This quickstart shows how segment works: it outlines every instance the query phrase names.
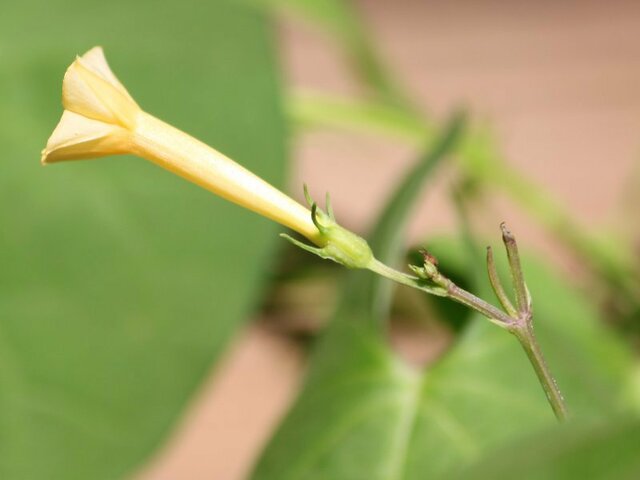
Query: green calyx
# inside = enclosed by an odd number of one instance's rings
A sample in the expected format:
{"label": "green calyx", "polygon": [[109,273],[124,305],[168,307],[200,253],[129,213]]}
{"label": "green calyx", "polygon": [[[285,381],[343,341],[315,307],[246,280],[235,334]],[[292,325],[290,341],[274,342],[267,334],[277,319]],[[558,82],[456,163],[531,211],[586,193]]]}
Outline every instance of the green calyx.
{"label": "green calyx", "polygon": [[326,204],[327,213],[321,210],[311,198],[305,184],[304,190],[307,201],[311,209],[311,217],[319,232],[319,247],[306,244],[297,240],[286,234],[280,235],[295,245],[322,258],[331,260],[350,268],[368,268],[374,260],[373,254],[367,242],[361,237],[339,225],[335,220],[328,193]]}

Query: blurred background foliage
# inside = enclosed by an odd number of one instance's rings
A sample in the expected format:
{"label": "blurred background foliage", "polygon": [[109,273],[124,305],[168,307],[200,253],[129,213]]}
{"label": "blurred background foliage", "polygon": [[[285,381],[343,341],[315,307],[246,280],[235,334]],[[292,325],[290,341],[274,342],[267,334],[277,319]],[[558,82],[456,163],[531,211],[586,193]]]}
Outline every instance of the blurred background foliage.
{"label": "blurred background foliage", "polygon": [[[0,140],[3,152],[0,187],[0,479],[122,478],[137,470],[163,442],[237,327],[256,309],[267,292],[262,309],[277,318],[308,316],[322,320],[311,325],[284,325],[287,335],[303,337],[310,348],[309,372],[299,396],[256,465],[255,479],[335,479],[502,478],[516,475],[537,478],[632,478],[640,473],[636,452],[640,381],[637,351],[640,335],[640,270],[632,239],[613,231],[593,232],[583,226],[542,188],[515,170],[503,156],[490,129],[468,112],[464,123],[447,123],[415,107],[410,94],[385,64],[355,6],[344,0],[260,0],[195,2],[29,0],[3,4],[0,25]],[[557,427],[531,368],[513,338],[477,316],[442,301],[401,291],[362,272],[344,272],[286,247],[276,248],[278,228],[142,161],[118,158],[41,168],[37,156],[61,113],[59,85],[71,58],[97,44],[103,45],[114,70],[142,107],[212,145],[279,187],[285,180],[288,134],[323,128],[372,133],[401,140],[423,151],[388,201],[370,238],[378,257],[400,266],[412,258],[402,232],[421,191],[446,161],[456,169],[453,193],[461,227],[454,237],[423,239],[448,275],[489,298],[479,246],[490,243],[477,232],[468,216],[482,199],[500,190],[543,226],[586,268],[580,287],[539,254],[531,251],[524,269],[533,295],[539,339],[575,418],[567,425]],[[270,20],[280,14],[313,24],[336,42],[363,89],[358,97],[341,97],[319,91],[283,91]],[[421,329],[427,323],[446,333],[445,349],[427,364],[409,359],[390,344],[399,310]]]}

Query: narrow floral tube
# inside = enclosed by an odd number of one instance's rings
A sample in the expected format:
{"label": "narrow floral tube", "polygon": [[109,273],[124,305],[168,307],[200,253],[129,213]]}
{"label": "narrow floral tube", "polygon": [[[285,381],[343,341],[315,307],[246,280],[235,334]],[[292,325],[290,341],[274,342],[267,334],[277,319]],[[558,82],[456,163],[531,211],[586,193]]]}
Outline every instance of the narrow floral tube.
{"label": "narrow floral tube", "polygon": [[322,243],[317,227],[312,223],[310,211],[284,194],[262,179],[240,165],[198,140],[142,111],[138,117],[131,153],[140,156],[209,190],[224,198],[240,205],[290,228],[305,236],[315,243]]}
{"label": "narrow floral tube", "polygon": [[325,246],[328,240],[315,225],[310,211],[259,177],[211,147],[143,111],[111,71],[100,47],[95,47],[73,63],[68,69],[63,80],[63,115],[42,153],[41,162],[45,164],[68,160],[88,159],[117,154],[133,154],[146,159],[224,198],[273,220],[303,235],[318,246]]}

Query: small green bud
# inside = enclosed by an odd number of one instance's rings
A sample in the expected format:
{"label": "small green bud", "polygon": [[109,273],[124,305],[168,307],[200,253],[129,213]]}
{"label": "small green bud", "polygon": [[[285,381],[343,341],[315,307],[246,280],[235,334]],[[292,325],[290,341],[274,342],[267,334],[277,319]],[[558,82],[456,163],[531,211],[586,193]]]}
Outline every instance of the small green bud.
{"label": "small green bud", "polygon": [[410,265],[412,264],[408,265],[411,271],[413,271],[416,275],[417,276],[422,279],[426,279],[428,278],[426,273],[423,267],[420,267],[416,265]]}
{"label": "small green bud", "polygon": [[[297,246],[326,259],[332,260],[349,268],[368,268],[374,259],[373,254],[366,240],[341,226],[335,220],[331,211],[327,214],[318,208],[315,203],[311,203],[312,213],[312,219],[319,232],[317,244],[321,247],[316,247],[302,243],[285,234],[280,235]],[[308,196],[306,189],[304,194]]]}
{"label": "small green bud", "polygon": [[413,265],[409,265],[410,269],[419,277],[426,280],[434,280],[439,273],[437,266],[433,263],[429,261],[425,260],[425,261],[422,267]]}
{"label": "small green bud", "polygon": [[425,261],[423,268],[424,271],[427,277],[432,279],[433,278],[439,273],[437,266],[433,263],[428,261]]}

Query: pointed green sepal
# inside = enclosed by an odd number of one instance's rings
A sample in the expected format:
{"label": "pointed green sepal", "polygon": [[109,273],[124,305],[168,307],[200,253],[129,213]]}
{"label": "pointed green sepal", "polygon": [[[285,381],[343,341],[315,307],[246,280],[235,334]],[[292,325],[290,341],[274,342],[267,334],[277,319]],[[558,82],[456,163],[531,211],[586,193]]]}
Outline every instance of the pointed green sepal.
{"label": "pointed green sepal", "polygon": [[368,268],[374,260],[373,254],[366,240],[339,225],[335,220],[329,194],[326,198],[327,214],[322,210],[312,198],[305,183],[303,190],[305,198],[311,209],[311,218],[319,233],[318,239],[314,241],[318,247],[303,243],[286,234],[280,235],[295,245],[322,258],[332,260],[349,268]]}
{"label": "pointed green sepal", "polygon": [[323,253],[323,248],[315,247],[311,245],[306,244],[296,239],[285,233],[281,233],[279,236],[287,240],[294,245],[306,251],[325,259],[327,258]]}

